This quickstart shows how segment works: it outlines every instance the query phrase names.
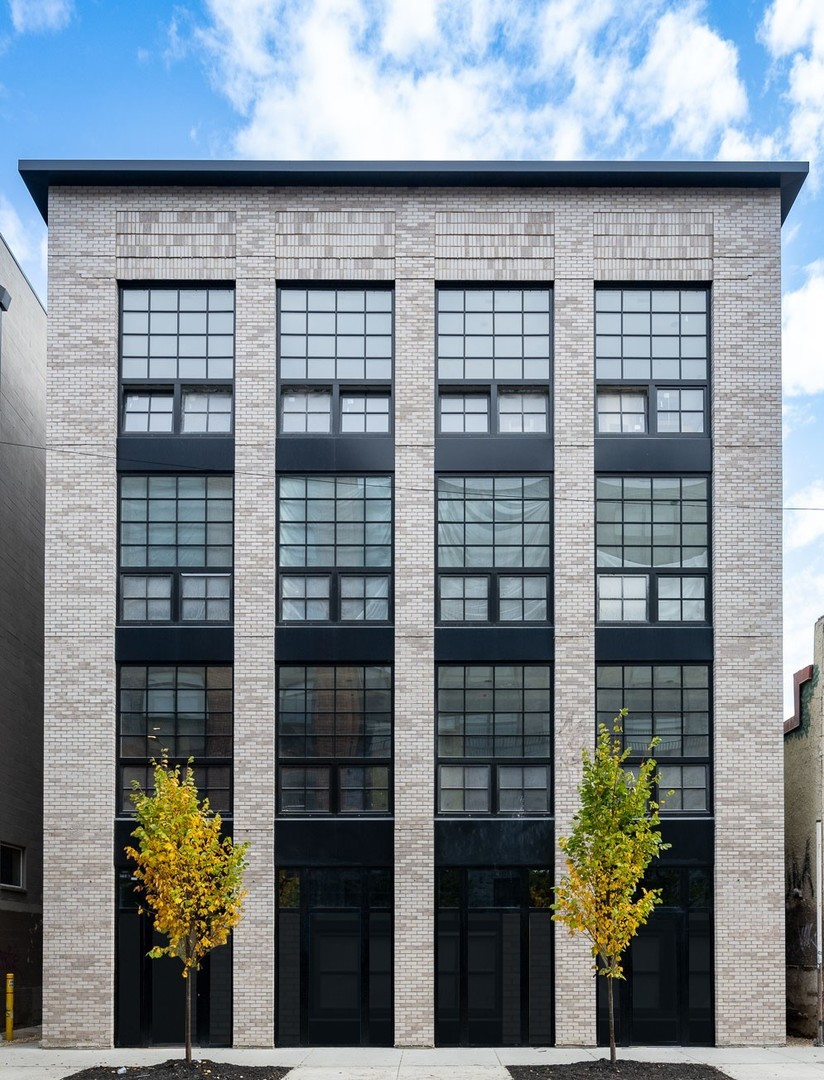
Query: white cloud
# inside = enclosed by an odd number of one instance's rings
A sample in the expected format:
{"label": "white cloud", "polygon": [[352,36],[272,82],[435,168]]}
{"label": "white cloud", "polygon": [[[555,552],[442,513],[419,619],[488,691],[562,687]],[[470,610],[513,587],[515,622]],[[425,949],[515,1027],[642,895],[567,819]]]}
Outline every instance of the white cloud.
{"label": "white cloud", "polygon": [[821,313],[824,309],[824,260],[820,260],[806,267],[807,279],[797,290],[784,294],[782,304],[782,343],[784,392],[789,396],[816,394],[824,391],[824,364],[821,352]]}
{"label": "white cloud", "polygon": [[729,125],[743,121],[747,103],[737,72],[737,50],[708,25],[703,7],[693,1],[674,10],[667,0],[539,0],[523,5],[500,0],[421,0],[415,5],[403,0],[208,0],[209,21],[192,35],[206,58],[214,85],[243,117],[233,143],[239,155],[266,158],[490,158],[627,157],[659,152],[704,153],[719,143]]}
{"label": "white cloud", "polygon": [[824,537],[824,481],[816,481],[805,488],[791,495],[786,499],[785,522],[785,551],[790,552],[806,547]]}
{"label": "white cloud", "polygon": [[69,22],[74,12],[74,0],[9,0],[13,27],[19,33],[37,33],[62,30]]}
{"label": "white cloud", "polygon": [[793,713],[793,691],[792,674],[813,662],[813,642],[815,621],[824,614],[824,568],[820,561],[809,562],[797,571],[785,575],[784,588],[784,717],[788,719]]}
{"label": "white cloud", "polygon": [[734,44],[723,39],[701,20],[698,7],[691,5],[683,9],[665,13],[657,23],[649,49],[634,78],[638,112],[641,117],[654,124],[671,124],[672,130],[671,141],[692,153],[704,153],[718,135],[727,125],[741,120],[747,113],[746,93],[737,73],[738,52]]}
{"label": "white cloud", "polygon": [[824,144],[824,5],[818,0],[773,0],[766,12],[760,31],[761,38],[776,63],[784,62],[789,64],[788,86],[785,95],[791,109],[786,139],[790,152],[796,156],[820,163]]}
{"label": "white cloud", "polygon": [[47,263],[47,230],[39,218],[32,218],[32,224],[25,224],[7,198],[0,193],[0,234],[44,302],[46,297]]}

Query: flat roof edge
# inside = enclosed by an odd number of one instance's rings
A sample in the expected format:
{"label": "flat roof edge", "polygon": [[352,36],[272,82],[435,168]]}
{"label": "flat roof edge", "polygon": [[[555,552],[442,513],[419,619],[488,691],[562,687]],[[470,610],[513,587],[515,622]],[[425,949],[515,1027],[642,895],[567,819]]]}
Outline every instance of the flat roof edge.
{"label": "flat roof edge", "polygon": [[501,161],[342,161],[56,160],[24,160],[19,160],[19,172],[44,220],[48,220],[48,189],[53,186],[293,186],[301,185],[358,186],[547,186],[614,187],[618,186],[779,188],[781,193],[781,218],[784,222],[810,170],[807,162],[720,162]]}

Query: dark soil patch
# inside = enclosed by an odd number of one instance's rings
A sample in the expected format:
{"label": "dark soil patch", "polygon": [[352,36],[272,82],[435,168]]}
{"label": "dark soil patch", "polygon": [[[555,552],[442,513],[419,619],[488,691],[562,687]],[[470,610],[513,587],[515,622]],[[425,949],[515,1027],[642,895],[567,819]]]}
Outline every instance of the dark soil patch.
{"label": "dark soil patch", "polygon": [[241,1065],[201,1059],[188,1064],[182,1059],[170,1059],[163,1063],[122,1068],[107,1066],[99,1066],[85,1069],[72,1074],[63,1080],[208,1080],[280,1080],[290,1071],[290,1067]]}
{"label": "dark soil patch", "polygon": [[710,1080],[729,1079],[728,1075],[713,1067],[702,1063],[661,1063],[631,1060],[619,1056],[615,1066],[611,1066],[608,1059],[587,1060],[568,1064],[530,1066],[506,1066],[513,1080],[610,1080],[614,1077],[618,1080]]}

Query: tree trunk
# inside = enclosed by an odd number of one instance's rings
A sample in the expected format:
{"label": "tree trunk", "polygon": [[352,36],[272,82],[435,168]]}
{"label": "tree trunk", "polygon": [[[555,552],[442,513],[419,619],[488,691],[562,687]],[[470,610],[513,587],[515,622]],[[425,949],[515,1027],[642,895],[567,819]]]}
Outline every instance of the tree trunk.
{"label": "tree trunk", "polygon": [[192,974],[190,969],[187,979],[185,981],[185,1059],[188,1065],[192,1060],[192,1049],[191,1010],[192,986]]}
{"label": "tree trunk", "polygon": [[608,1013],[609,1027],[610,1049],[610,1061],[612,1065],[616,1065],[616,1050],[615,1033],[614,1008],[613,979],[608,975],[606,979],[608,996]]}

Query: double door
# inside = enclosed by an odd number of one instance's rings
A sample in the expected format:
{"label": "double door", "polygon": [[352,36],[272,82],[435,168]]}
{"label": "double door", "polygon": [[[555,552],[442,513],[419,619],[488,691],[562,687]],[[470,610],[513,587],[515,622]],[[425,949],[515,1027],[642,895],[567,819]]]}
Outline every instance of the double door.
{"label": "double door", "polygon": [[279,1045],[391,1045],[393,1040],[392,1021],[392,947],[391,880],[389,870],[312,869],[281,871],[278,878],[278,958],[277,1041]]}

